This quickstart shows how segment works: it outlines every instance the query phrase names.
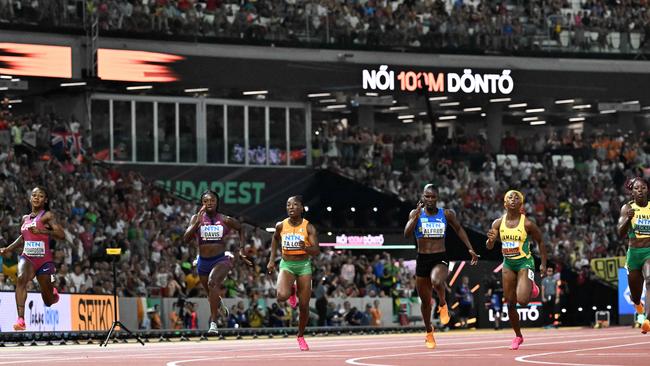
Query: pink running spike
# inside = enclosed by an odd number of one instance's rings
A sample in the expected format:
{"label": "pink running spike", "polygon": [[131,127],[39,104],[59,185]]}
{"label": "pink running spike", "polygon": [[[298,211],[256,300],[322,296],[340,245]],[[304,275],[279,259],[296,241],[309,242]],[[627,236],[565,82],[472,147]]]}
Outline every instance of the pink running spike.
{"label": "pink running spike", "polygon": [[540,290],[537,284],[533,281],[532,282],[531,298],[533,299],[536,298],[539,296]]}
{"label": "pink running spike", "polygon": [[26,325],[24,319],[25,318],[19,317],[13,327],[15,331],[22,331],[26,330]]}
{"label": "pink running spike", "polygon": [[304,338],[305,337],[297,337],[298,344],[301,351],[309,351],[309,347],[306,342]]}
{"label": "pink running spike", "polygon": [[515,337],[512,342],[510,349],[513,350],[518,350],[520,345],[524,342],[524,341],[523,337]]}
{"label": "pink running spike", "polygon": [[292,285],[292,293],[288,300],[289,305],[293,308],[295,309],[297,306],[298,300],[296,294],[296,284]]}

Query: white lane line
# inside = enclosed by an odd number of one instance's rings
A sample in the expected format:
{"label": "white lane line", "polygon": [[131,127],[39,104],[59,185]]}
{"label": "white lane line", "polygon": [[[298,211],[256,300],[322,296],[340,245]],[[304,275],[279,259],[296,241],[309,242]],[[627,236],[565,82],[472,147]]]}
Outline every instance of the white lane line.
{"label": "white lane line", "polygon": [[[457,349],[449,350],[433,351],[436,353],[430,352],[417,352],[394,354],[384,355],[386,354],[379,355],[360,357],[346,360],[345,362],[352,365],[363,366],[392,366],[394,365],[378,364],[360,362],[361,360],[394,357],[421,355],[431,355],[435,354],[461,352],[466,351],[470,351],[508,348],[508,346],[504,345],[502,346],[497,346],[474,348]],[[618,340],[626,338],[638,338],[638,335],[630,336],[619,336],[606,338],[600,337],[594,338],[594,335],[590,335],[588,339],[575,340],[575,339],[570,340],[550,342],[534,343],[523,344],[526,346],[533,346],[542,345],[559,344],[574,343],[608,340]],[[556,336],[552,338],[567,338],[565,337],[560,337]],[[177,366],[175,365],[168,365],[169,366]],[[576,338],[574,335],[572,338]]]}
{"label": "white lane line", "polygon": [[[641,342],[618,345],[607,346],[590,348],[582,349],[578,349],[563,351],[558,351],[534,354],[522,356],[515,358],[516,361],[526,363],[531,363],[552,365],[575,366],[613,366],[610,364],[600,364],[578,363],[570,363],[552,362],[542,361],[528,360],[528,358],[539,357],[579,352],[617,348],[639,345],[646,344],[650,344],[650,340],[645,342]],[[645,355],[647,357],[650,353]]]}

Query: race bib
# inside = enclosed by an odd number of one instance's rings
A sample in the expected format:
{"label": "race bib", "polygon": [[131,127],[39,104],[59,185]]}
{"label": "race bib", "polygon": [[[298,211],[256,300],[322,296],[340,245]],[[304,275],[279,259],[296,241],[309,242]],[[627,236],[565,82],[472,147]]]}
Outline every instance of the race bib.
{"label": "race bib", "polygon": [[533,270],[529,269],[528,270],[528,277],[531,281],[535,281],[534,280],[535,275]]}
{"label": "race bib", "polygon": [[502,242],[502,253],[505,257],[509,257],[516,256],[520,254],[519,248],[519,244],[517,242],[505,241],[507,242]]}
{"label": "race bib", "polygon": [[296,234],[288,234],[282,236],[282,248],[286,250],[300,250],[300,242],[304,240],[304,236]]}
{"label": "race bib", "polygon": [[637,218],[635,221],[634,230],[638,235],[650,235],[650,219],[641,218]]}
{"label": "race bib", "polygon": [[421,227],[423,236],[429,238],[440,238],[444,237],[445,229],[445,224],[441,222],[423,222]]}
{"label": "race bib", "polygon": [[23,254],[32,257],[44,257],[45,255],[45,242],[41,241],[25,241],[24,243],[24,247]]}
{"label": "race bib", "polygon": [[223,236],[224,229],[222,225],[203,225],[200,229],[200,235],[203,240],[210,241],[221,240]]}

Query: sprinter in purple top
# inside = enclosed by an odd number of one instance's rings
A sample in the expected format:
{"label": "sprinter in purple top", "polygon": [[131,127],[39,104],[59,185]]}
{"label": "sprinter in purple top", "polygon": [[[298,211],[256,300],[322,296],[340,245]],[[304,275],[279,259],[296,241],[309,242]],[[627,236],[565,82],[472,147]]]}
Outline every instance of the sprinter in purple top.
{"label": "sprinter in purple top", "polygon": [[199,278],[208,295],[211,314],[209,333],[218,333],[216,321],[222,302],[220,295],[224,278],[231,269],[234,262],[241,258],[245,264],[252,266],[250,260],[242,254],[240,249],[234,250],[234,254],[228,251],[224,239],[231,230],[237,230],[239,234],[239,239],[240,248],[244,241],[244,234],[240,221],[217,212],[219,205],[219,195],[209,189],[201,194],[201,208],[191,219],[190,224],[183,236],[183,241],[187,243],[195,239],[199,247],[199,255],[197,263]]}
{"label": "sprinter in purple top", "polygon": [[0,248],[0,255],[7,255],[20,248],[23,249],[18,265],[16,289],[15,293],[18,318],[13,330],[21,331],[27,328],[24,320],[25,304],[27,297],[27,284],[36,277],[39,283],[44,304],[49,307],[59,301],[58,291],[53,287],[51,277],[56,272],[50,249],[50,239],[64,240],[65,236],[63,229],[56,221],[54,215],[49,209],[49,200],[47,191],[42,187],[35,187],[31,193],[31,202],[32,210],[31,214],[23,216],[21,224],[21,235],[8,247]]}

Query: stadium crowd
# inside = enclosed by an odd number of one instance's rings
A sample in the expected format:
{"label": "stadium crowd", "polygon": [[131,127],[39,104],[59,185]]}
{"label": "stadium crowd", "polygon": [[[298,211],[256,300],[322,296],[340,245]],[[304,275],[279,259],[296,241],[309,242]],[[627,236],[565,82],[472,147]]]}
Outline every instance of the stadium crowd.
{"label": "stadium crowd", "polygon": [[[472,49],[486,51],[513,51],[538,47],[546,41],[558,41],[563,30],[571,31],[571,45],[574,50],[581,49],[601,51],[619,47],[607,36],[611,32],[639,34],[639,43],[650,30],[650,17],[645,1],[556,0],[527,2],[471,0],[365,0],[359,1],[337,0],[303,1],[256,0],[158,0],[34,1],[4,0],[0,3],[0,22],[71,27],[79,27],[83,22],[84,13],[97,15],[100,30],[104,33],[112,31],[136,34],[202,37],[300,43],[334,44],[348,46],[360,46],[436,49]],[[621,35],[620,44],[627,44],[627,38]]]}

